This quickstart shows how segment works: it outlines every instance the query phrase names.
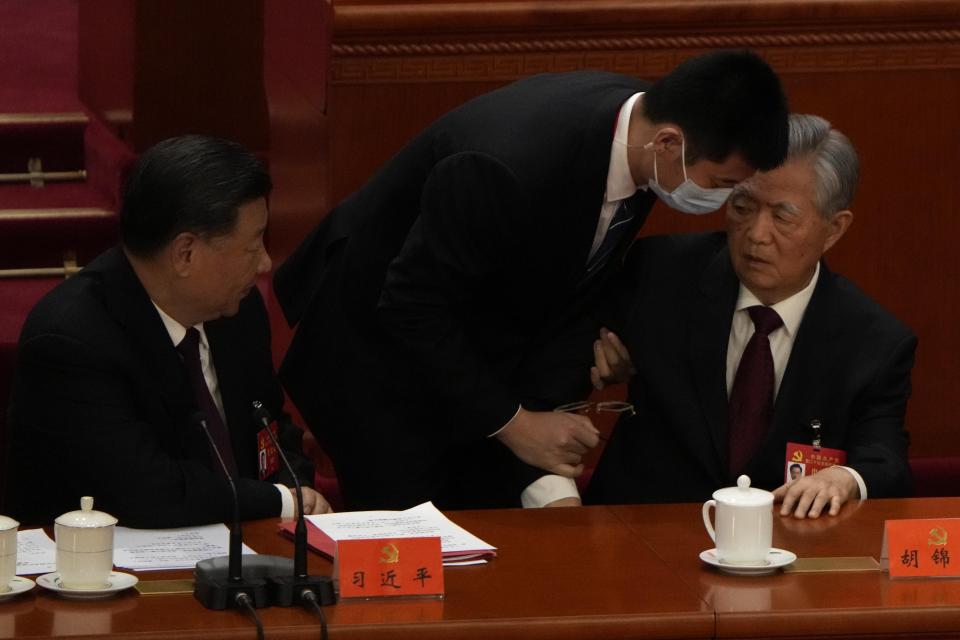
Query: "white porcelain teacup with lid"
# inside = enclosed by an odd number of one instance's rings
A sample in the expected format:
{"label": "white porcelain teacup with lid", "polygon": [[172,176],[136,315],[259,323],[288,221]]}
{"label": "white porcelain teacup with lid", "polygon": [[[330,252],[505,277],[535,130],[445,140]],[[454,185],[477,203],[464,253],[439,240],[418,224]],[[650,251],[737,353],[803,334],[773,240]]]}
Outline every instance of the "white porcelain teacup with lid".
{"label": "white porcelain teacup with lid", "polygon": [[93,509],[93,497],[86,496],[81,498],[81,509],[60,515],[55,521],[56,559],[57,570],[62,588],[83,590],[102,589],[109,586],[108,579],[113,566],[113,543],[116,518],[108,514]]}
{"label": "white porcelain teacup with lid", "polygon": [[[764,563],[770,551],[772,542],[772,516],[773,494],[768,491],[750,487],[750,478],[742,474],[737,481],[737,486],[720,489],[713,493],[713,499],[704,503],[702,510],[703,522],[716,547],[717,558],[724,563],[742,565],[759,565]],[[712,506],[716,509],[716,527],[711,523],[709,511]]]}
{"label": "white porcelain teacup with lid", "polygon": [[0,515],[0,593],[10,591],[10,583],[16,575],[17,557],[17,535],[19,523],[11,518]]}

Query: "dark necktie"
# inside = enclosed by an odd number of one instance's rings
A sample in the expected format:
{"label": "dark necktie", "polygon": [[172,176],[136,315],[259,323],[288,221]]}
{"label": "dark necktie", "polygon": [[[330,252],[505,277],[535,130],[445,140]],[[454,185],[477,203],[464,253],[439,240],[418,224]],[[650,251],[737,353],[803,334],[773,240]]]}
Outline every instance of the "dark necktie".
{"label": "dark necktie", "polygon": [[593,256],[587,263],[587,277],[589,278],[605,264],[625,234],[631,227],[630,222],[635,218],[630,204],[631,198],[621,199],[605,235]]}
{"label": "dark necktie", "polygon": [[[199,331],[192,326],[177,347],[184,360],[190,382],[196,398],[198,407],[206,418],[207,426],[213,439],[223,458],[232,476],[237,477],[237,469],[230,436],[208,387],[203,373],[199,350],[200,338]],[[214,463],[214,469],[219,467],[215,453],[211,451],[211,458]]]}
{"label": "dark necktie", "polygon": [[774,365],[770,347],[769,334],[782,326],[783,321],[773,308],[758,305],[747,308],[756,329],[745,348],[736,373],[729,400],[729,460],[731,477],[735,477],[742,473],[758,450],[768,429],[775,384]]}

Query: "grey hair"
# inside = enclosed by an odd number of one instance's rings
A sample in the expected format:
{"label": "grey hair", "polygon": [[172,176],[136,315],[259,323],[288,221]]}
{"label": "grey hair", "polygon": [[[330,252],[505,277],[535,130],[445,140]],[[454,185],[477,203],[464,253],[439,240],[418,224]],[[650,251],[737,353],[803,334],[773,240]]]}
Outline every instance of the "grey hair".
{"label": "grey hair", "polygon": [[829,219],[837,212],[850,207],[856,190],[859,176],[859,159],[854,147],[846,136],[832,127],[829,121],[816,115],[800,114],[789,114],[789,144],[787,160],[801,159],[810,156],[813,162],[816,179],[815,186],[814,203],[822,217]]}

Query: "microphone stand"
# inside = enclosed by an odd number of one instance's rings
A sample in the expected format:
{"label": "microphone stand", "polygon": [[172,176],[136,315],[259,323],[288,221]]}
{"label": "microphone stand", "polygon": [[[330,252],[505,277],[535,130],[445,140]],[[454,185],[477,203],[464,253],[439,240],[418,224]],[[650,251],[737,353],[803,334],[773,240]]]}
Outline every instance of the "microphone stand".
{"label": "microphone stand", "polygon": [[228,608],[258,608],[270,606],[266,577],[289,572],[289,560],[275,556],[252,555],[244,564],[242,553],[242,536],[239,499],[235,483],[228,470],[221,454],[209,431],[205,416],[199,412],[192,418],[204,432],[227,479],[233,498],[233,520],[230,529],[229,555],[200,561],[196,565],[194,575],[194,597],[207,609],[222,610]]}
{"label": "microphone stand", "polygon": [[322,605],[333,604],[335,600],[331,577],[307,575],[307,528],[304,514],[302,490],[300,481],[269,425],[272,421],[269,412],[259,401],[253,401],[253,418],[257,426],[264,428],[294,482],[298,506],[294,540],[294,552],[293,571],[285,575],[280,575],[269,578],[272,594],[273,603],[282,606],[290,606],[294,604],[318,603]]}

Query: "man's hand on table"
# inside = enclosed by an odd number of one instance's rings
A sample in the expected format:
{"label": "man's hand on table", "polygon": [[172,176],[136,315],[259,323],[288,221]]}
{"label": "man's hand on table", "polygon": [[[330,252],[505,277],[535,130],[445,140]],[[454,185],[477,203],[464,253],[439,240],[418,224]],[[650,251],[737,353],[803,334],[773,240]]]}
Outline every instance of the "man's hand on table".
{"label": "man's hand on table", "polygon": [[525,462],[554,474],[570,478],[578,477],[583,472],[582,456],[599,443],[599,432],[588,418],[577,414],[562,412],[532,412],[521,408],[517,415],[495,436],[519,458]]}
{"label": "man's hand on table", "polygon": [[845,502],[859,498],[859,487],[852,474],[844,468],[835,466],[824,469],[811,476],[805,476],[781,486],[773,492],[775,502],[782,502],[780,516],[787,516],[791,514],[797,518],[818,518],[825,507],[829,507],[829,515],[836,516]]}
{"label": "man's hand on table", "polygon": [[[330,505],[320,493],[309,487],[302,487],[304,515],[312,515],[330,513],[333,511]],[[298,508],[295,488],[289,488],[293,497],[296,513]]]}

